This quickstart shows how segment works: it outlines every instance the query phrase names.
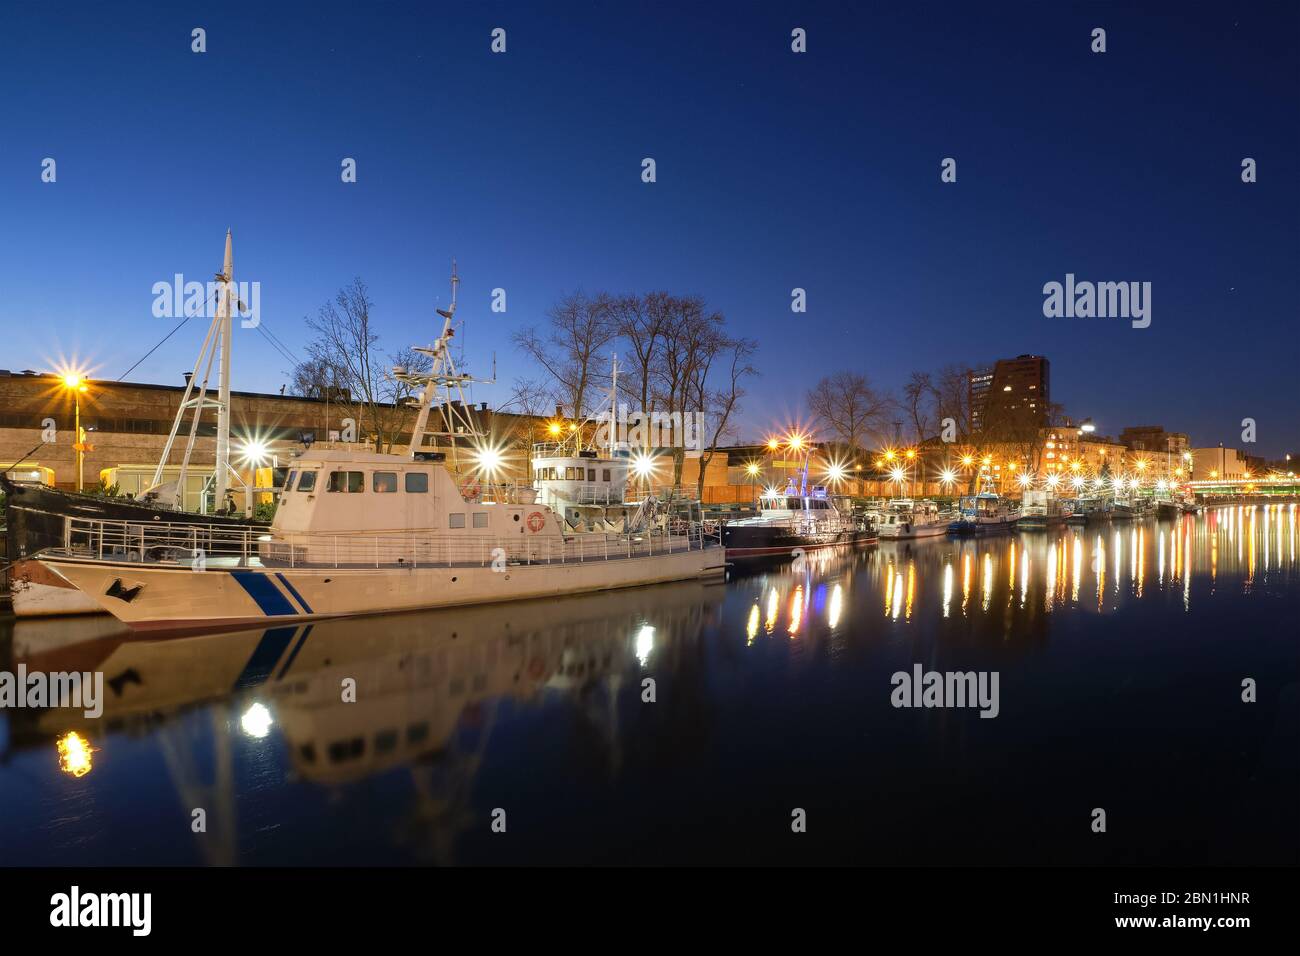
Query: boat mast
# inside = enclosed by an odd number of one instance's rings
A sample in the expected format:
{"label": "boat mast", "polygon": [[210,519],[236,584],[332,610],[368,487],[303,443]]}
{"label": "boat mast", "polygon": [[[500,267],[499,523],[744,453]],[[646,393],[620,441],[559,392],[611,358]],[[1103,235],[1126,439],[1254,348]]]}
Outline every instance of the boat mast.
{"label": "boat mast", "polygon": [[232,317],[231,300],[233,273],[232,237],[229,228],[226,239],[222,272],[218,278],[221,283],[217,320],[219,327],[217,347],[219,351],[219,387],[217,405],[217,421],[214,510],[220,510],[224,505],[229,485],[230,389],[230,370]]}
{"label": "boat mast", "polygon": [[[187,411],[194,411],[178,478],[167,502],[175,510],[182,510],[184,490],[197,435],[197,425],[205,409],[217,409],[216,461],[215,480],[217,494],[214,503],[218,509],[224,504],[225,494],[229,487],[229,396],[232,275],[233,269],[232,236],[228,229],[225,246],[223,270],[214,277],[220,284],[218,310],[210,325],[184,392],[149,488],[144,493],[159,493],[162,489],[164,471]],[[219,354],[217,398],[209,397],[208,388],[212,367]]]}
{"label": "boat mast", "polygon": [[[413,459],[422,450],[426,435],[445,436],[449,439],[453,471],[458,471],[457,438],[481,439],[482,435],[465,401],[463,386],[470,383],[493,384],[494,380],[479,380],[457,370],[451,349],[451,341],[455,333],[453,325],[459,281],[456,264],[453,259],[451,281],[451,301],[447,310],[435,310],[444,320],[441,334],[431,347],[415,347],[413,351],[432,356],[432,364],[428,374],[413,372],[401,366],[393,367],[393,378],[422,388],[419,409],[407,455]],[[428,424],[430,412],[439,396],[443,431],[429,431]]]}

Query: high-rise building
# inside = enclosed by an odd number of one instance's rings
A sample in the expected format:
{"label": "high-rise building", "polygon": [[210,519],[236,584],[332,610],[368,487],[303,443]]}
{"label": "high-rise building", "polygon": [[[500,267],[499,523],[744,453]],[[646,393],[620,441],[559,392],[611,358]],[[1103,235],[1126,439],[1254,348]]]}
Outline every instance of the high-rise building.
{"label": "high-rise building", "polygon": [[980,433],[989,430],[1007,430],[1025,427],[1040,428],[1049,423],[1050,379],[1050,362],[1043,356],[1021,355],[1013,359],[998,360],[993,367],[972,371],[968,377],[968,394],[972,433]]}

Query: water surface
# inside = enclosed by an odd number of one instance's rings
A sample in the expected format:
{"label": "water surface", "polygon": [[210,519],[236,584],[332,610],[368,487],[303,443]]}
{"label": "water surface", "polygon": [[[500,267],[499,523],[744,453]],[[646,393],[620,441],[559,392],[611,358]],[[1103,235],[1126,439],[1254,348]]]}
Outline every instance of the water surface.
{"label": "water surface", "polygon": [[[378,617],[170,639],[136,639],[109,618],[0,623],[0,669],[103,671],[109,688],[103,720],[68,711],[0,711],[0,846],[5,864],[300,864],[734,862],[1237,864],[1299,862],[1300,582],[1297,508],[1288,505],[1216,510],[1202,516],[961,540],[886,543],[872,550],[732,577],[724,584],[681,584],[538,602]],[[981,720],[978,710],[893,708],[891,675],[920,663],[925,670],[998,672],[999,716]],[[81,777],[60,770],[56,742],[75,730],[95,748]],[[1258,703],[1242,703],[1242,679],[1258,682]],[[807,833],[790,831],[794,808],[807,812]],[[1107,811],[1107,833],[1090,830],[1095,807]],[[205,810],[207,832],[192,833],[193,809]],[[492,832],[495,810],[504,811],[506,833]],[[342,701],[347,680],[355,682],[356,702]]]}

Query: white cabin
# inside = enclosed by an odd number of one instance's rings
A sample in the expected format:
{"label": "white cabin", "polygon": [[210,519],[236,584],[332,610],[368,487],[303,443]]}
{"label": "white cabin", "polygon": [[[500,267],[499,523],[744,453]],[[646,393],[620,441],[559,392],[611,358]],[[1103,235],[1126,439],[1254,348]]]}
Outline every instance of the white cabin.
{"label": "white cabin", "polygon": [[341,540],[344,553],[333,558],[351,563],[374,560],[380,563],[399,561],[412,545],[411,531],[429,535],[421,546],[430,550],[411,554],[411,562],[447,560],[451,553],[471,555],[475,547],[502,547],[510,556],[535,550],[537,542],[562,540],[563,532],[555,511],[543,503],[479,501],[477,484],[472,478],[459,486],[441,461],[345,450],[324,449],[307,451],[292,463],[271,529],[276,540],[263,550],[293,545],[293,561],[328,561]]}

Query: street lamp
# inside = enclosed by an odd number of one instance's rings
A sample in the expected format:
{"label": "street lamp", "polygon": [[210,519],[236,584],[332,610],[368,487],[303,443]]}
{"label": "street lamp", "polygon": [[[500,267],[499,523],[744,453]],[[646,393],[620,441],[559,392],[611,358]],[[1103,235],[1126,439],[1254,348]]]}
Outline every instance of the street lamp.
{"label": "street lamp", "polygon": [[83,474],[85,445],[83,432],[80,425],[80,395],[88,390],[84,376],[74,371],[70,371],[62,375],[62,385],[73,393],[75,407],[74,428],[75,439],[73,447],[76,454],[77,472],[76,490],[79,494],[83,489]]}

